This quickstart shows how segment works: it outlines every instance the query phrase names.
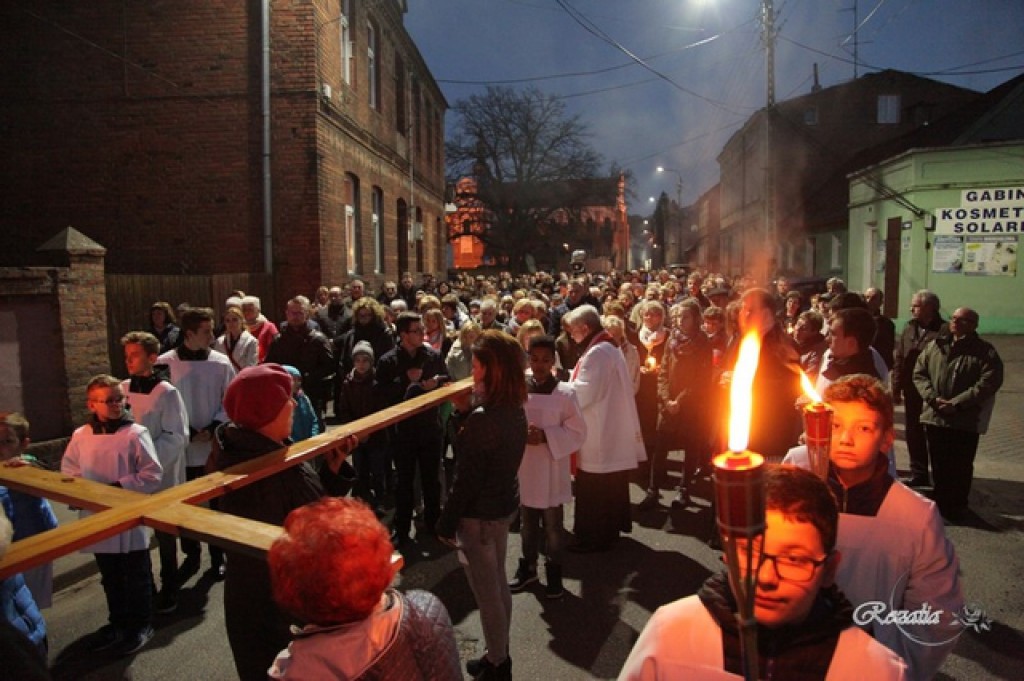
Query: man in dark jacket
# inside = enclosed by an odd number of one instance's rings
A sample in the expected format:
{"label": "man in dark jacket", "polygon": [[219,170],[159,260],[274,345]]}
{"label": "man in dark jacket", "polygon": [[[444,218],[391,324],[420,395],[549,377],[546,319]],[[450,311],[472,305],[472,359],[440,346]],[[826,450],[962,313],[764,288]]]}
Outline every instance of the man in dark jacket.
{"label": "man in dark jacket", "polygon": [[874,287],[869,287],[864,294],[865,301],[875,320],[876,326],[876,332],[871,344],[881,356],[890,372],[893,368],[893,357],[895,345],[895,326],[893,321],[882,313],[882,308],[884,300],[884,294],[882,290]]}
{"label": "man in dark jacket", "polygon": [[924,347],[948,327],[939,314],[941,304],[938,296],[929,290],[923,289],[914,294],[911,300],[911,317],[896,344],[891,384],[895,405],[905,400],[906,441],[910,460],[911,476],[907,483],[911,487],[929,486],[930,482],[929,467],[929,457],[924,429],[920,421],[923,405],[922,399],[915,386],[913,377],[916,361]]}
{"label": "man in dark jacket", "polygon": [[976,331],[980,316],[973,309],[962,307],[954,311],[949,323],[949,333],[941,334],[921,352],[912,378],[924,404],[921,420],[924,426],[933,472],[934,498],[943,516],[952,520],[959,520],[966,511],[973,474],[973,464],[981,432],[986,432],[995,396],[1003,382],[1003,364],[994,347],[980,338]]}
{"label": "man in dark jacket", "polygon": [[340,337],[351,323],[351,311],[349,306],[345,304],[341,287],[333,285],[328,292],[328,304],[317,310],[314,316],[314,320],[323,334],[332,341]]}
{"label": "man in dark jacket", "polygon": [[[397,423],[394,428],[392,440],[392,452],[397,476],[396,493],[396,509],[393,526],[392,539],[397,547],[410,539],[414,502],[414,479],[418,469],[420,475],[427,532],[432,534],[440,513],[440,492],[439,469],[441,458],[442,431],[437,406]],[[447,378],[444,362],[437,351],[423,343],[424,331],[421,315],[404,311],[395,322],[400,344],[379,358],[375,370],[375,389],[382,407],[390,406],[437,388]]]}
{"label": "man in dark jacket", "polygon": [[264,362],[290,365],[296,367],[302,374],[303,389],[313,404],[322,433],[325,429],[324,418],[326,403],[332,396],[333,383],[337,369],[333,347],[329,339],[321,332],[312,328],[308,324],[310,309],[309,300],[303,296],[298,296],[288,301],[286,308],[286,322],[272,342]]}

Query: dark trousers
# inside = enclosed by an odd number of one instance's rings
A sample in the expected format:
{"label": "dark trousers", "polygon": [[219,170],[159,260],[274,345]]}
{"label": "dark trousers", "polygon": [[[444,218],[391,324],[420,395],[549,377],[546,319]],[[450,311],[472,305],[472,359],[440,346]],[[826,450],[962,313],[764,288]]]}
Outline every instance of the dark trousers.
{"label": "dark trousers", "polygon": [[580,543],[605,548],[611,545],[618,537],[620,532],[630,530],[632,522],[630,514],[629,493],[629,471],[624,471],[605,473],[592,473],[580,470],[576,473],[576,500],[573,532]]}
{"label": "dark trousers", "polygon": [[239,679],[243,681],[266,681],[267,671],[280,651],[286,648],[292,639],[289,626],[292,619],[280,611],[273,600],[269,570],[265,559],[231,553],[231,567],[226,574],[223,599],[227,637]]}
{"label": "dark trousers", "polygon": [[160,578],[161,592],[176,593],[181,586],[178,573],[177,552],[178,537],[175,535],[157,531],[156,536],[160,561]]}
{"label": "dark trousers", "polygon": [[[198,559],[201,553],[201,548],[199,542],[182,537],[181,542],[182,551],[188,557],[194,556]],[[224,554],[222,549],[215,545],[209,544],[208,546],[211,558],[211,562],[213,566],[217,566],[223,563],[224,559]],[[206,474],[205,466],[186,466],[186,480],[190,481],[199,478]],[[214,510],[219,510],[219,500],[215,499],[211,499],[208,503],[210,508]]]}
{"label": "dark trousers", "polygon": [[541,528],[543,524],[545,543],[545,553],[548,563],[558,564],[562,562],[562,550],[564,542],[564,531],[563,522],[564,514],[563,507],[561,505],[552,508],[540,509],[520,506],[520,535],[523,558],[529,563],[535,566],[539,556],[541,540]]}
{"label": "dark trousers", "polygon": [[979,433],[937,426],[927,425],[926,430],[927,443],[932,465],[934,498],[941,513],[946,514],[961,512],[966,509],[973,476],[973,465],[979,441]]}
{"label": "dark trousers", "polygon": [[152,620],[152,602],[153,586],[149,550],[137,550],[124,553],[97,553],[95,556],[107,602],[109,623],[115,627],[127,631],[136,631],[150,624]]}
{"label": "dark trousers", "polygon": [[910,461],[911,477],[925,479],[929,479],[929,450],[924,427],[920,420],[924,402],[914,386],[905,386],[903,391],[905,408],[906,430],[906,440]]}
{"label": "dark trousers", "polygon": [[371,440],[353,450],[352,455],[358,478],[355,494],[365,500],[371,500],[377,504],[381,503],[386,491],[389,468],[389,462],[385,443]]}
{"label": "dark trousers", "polygon": [[393,456],[397,479],[396,488],[396,510],[394,520],[394,530],[403,535],[407,535],[411,529],[414,506],[414,490],[417,471],[419,472],[424,510],[424,520],[428,528],[432,531],[440,515],[440,483],[441,433],[437,432],[418,432],[419,438],[399,435],[393,442]]}

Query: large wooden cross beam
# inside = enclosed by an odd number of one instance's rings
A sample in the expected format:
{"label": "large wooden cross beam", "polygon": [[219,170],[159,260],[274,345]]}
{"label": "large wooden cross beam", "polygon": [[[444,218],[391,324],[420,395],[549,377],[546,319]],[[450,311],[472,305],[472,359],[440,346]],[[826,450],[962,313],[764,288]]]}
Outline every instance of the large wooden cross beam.
{"label": "large wooden cross beam", "polygon": [[13,543],[0,565],[0,579],[39,565],[140,525],[146,525],[161,531],[215,544],[231,551],[257,555],[263,555],[281,532],[281,527],[209,510],[196,504],[250,484],[307,460],[335,449],[350,435],[365,436],[432,407],[472,388],[472,379],[467,378],[341,426],[337,426],[313,438],[151,495],[128,491],[93,481],[29,467],[0,467],[0,482],[12,489],[95,511],[94,515]]}

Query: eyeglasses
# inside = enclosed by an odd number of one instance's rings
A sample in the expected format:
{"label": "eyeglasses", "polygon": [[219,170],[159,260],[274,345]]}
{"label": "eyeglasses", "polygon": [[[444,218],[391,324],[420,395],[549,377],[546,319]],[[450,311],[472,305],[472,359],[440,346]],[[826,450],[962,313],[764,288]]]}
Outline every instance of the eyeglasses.
{"label": "eyeglasses", "polygon": [[777,579],[793,582],[806,582],[812,580],[817,569],[827,562],[829,555],[817,560],[810,557],[790,554],[780,555],[775,555],[762,552],[759,548],[754,548],[752,552],[753,561],[759,572],[765,562],[772,562]]}
{"label": "eyeglasses", "polygon": [[108,406],[115,406],[124,403],[126,398],[122,396],[123,397],[111,398],[104,400],[89,400],[96,404],[104,404]]}
{"label": "eyeglasses", "polygon": [[424,327],[409,327],[404,333],[414,334],[421,335],[425,333]]}
{"label": "eyeglasses", "polygon": [[[809,582],[814,579],[814,572],[828,560],[828,555],[817,560],[808,556],[801,556],[792,554],[773,554],[762,551],[760,546],[755,546],[751,551],[751,557],[756,569],[759,573],[766,562],[770,562],[775,570],[775,577],[786,582]],[[738,548],[739,555],[743,555],[746,549],[740,541]]]}

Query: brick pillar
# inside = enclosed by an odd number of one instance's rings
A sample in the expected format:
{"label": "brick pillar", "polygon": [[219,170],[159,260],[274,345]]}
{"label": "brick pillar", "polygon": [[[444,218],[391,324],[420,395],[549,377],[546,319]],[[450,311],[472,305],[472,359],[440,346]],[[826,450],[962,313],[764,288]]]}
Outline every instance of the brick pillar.
{"label": "brick pillar", "polygon": [[106,249],[69,226],[38,249],[63,261],[67,268],[59,277],[57,292],[63,347],[70,421],[75,426],[86,422],[90,415],[86,407],[85,387],[94,375],[112,371],[109,364],[105,282],[105,257]]}

